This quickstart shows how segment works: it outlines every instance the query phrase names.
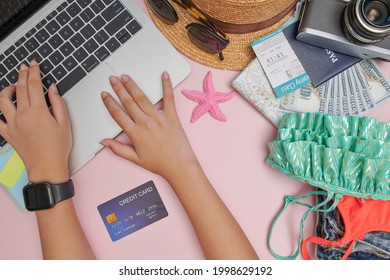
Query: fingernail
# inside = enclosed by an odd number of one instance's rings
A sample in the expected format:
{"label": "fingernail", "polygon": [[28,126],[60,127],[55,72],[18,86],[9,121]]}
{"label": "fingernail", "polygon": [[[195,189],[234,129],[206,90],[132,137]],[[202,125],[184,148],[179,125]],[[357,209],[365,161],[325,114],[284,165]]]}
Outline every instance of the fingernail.
{"label": "fingernail", "polygon": [[50,88],[51,92],[55,94],[59,94],[57,88],[53,82],[50,86]]}
{"label": "fingernail", "polygon": [[122,75],[121,76],[121,80],[126,83],[129,81],[131,80],[129,79],[131,79],[129,75],[124,74]]}
{"label": "fingernail", "polygon": [[36,60],[34,59],[30,62],[30,66],[36,66],[37,64]]}
{"label": "fingernail", "polygon": [[119,80],[118,78],[114,76],[110,76],[109,79],[112,84],[116,84],[120,81]]}
{"label": "fingernail", "polygon": [[165,80],[169,80],[170,78],[170,77],[167,71],[164,71],[163,74],[163,79]]}
{"label": "fingernail", "polygon": [[104,98],[110,95],[108,94],[110,93],[108,93],[104,91],[102,92],[101,93],[101,97]]}
{"label": "fingernail", "polygon": [[23,62],[20,66],[20,71],[23,71],[28,69],[28,68]]}
{"label": "fingernail", "polygon": [[100,142],[101,145],[105,147],[109,147],[109,146],[104,140]]}

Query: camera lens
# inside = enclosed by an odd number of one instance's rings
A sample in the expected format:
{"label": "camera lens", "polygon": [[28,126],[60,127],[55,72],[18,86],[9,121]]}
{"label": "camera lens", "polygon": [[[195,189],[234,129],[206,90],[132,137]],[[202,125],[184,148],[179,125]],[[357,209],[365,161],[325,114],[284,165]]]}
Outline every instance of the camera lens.
{"label": "camera lens", "polygon": [[352,42],[356,44],[371,44],[376,43],[382,40],[387,36],[390,35],[390,0],[351,0],[346,7],[343,15],[342,24],[346,37]]}

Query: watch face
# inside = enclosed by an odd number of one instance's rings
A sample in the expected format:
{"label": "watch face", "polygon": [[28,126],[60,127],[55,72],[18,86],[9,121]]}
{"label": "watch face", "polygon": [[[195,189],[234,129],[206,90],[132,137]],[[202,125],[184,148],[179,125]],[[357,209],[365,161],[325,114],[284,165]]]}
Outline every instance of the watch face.
{"label": "watch face", "polygon": [[35,184],[28,185],[23,189],[23,193],[26,209],[30,211],[40,210],[52,208],[54,206],[54,202],[52,190],[50,185],[46,183],[41,183]]}

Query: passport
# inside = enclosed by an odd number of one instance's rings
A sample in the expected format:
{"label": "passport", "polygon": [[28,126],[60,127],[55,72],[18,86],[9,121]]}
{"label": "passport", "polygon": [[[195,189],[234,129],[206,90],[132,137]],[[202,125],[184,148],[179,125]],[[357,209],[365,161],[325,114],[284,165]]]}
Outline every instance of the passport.
{"label": "passport", "polygon": [[361,61],[360,58],[343,54],[324,48],[302,42],[296,39],[299,22],[298,21],[284,28],[283,32],[285,36],[310,78],[314,87],[317,87],[343,71]]}
{"label": "passport", "polygon": [[162,219],[169,215],[153,181],[149,181],[141,185],[102,204],[97,207],[102,219],[112,241],[116,241],[130,234]]}

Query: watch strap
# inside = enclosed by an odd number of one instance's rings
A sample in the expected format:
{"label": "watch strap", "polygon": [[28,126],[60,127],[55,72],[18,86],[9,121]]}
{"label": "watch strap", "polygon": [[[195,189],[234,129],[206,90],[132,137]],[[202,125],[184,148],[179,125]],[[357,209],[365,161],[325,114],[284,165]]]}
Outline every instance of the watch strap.
{"label": "watch strap", "polygon": [[61,201],[68,199],[74,196],[75,192],[74,191],[74,186],[72,180],[69,180],[69,181],[59,184],[51,184],[54,199],[55,203],[56,204]]}

